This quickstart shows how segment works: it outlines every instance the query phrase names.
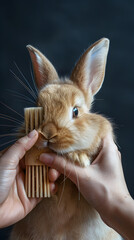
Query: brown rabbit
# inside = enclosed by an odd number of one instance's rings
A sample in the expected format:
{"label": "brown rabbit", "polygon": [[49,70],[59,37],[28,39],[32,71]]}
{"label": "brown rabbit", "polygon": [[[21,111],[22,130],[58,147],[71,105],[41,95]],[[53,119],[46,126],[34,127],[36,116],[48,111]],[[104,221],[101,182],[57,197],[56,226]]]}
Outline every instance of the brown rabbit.
{"label": "brown rabbit", "polygon": [[[113,131],[110,122],[105,118],[100,115],[92,113],[90,111],[94,96],[100,90],[104,78],[107,55],[109,47],[109,39],[103,38],[86,50],[77,63],[72,73],[70,78],[60,79],[55,69],[45,56],[36,49],[31,46],[27,46],[32,60],[35,79],[39,92],[37,105],[43,107],[44,111],[44,117],[43,122],[39,129],[41,133],[41,138],[38,144],[42,147],[47,146],[58,154],[63,155],[68,160],[83,167],[88,166],[92,162],[99,150],[101,142],[107,131]],[[12,232],[10,240],[69,240],[118,240],[122,238],[112,229],[105,225],[96,210],[91,207],[82,196],[78,197],[78,191],[75,185],[67,178],[64,184],[62,180],[59,185],[58,193],[49,199],[43,199],[39,205],[23,220],[16,224]]]}

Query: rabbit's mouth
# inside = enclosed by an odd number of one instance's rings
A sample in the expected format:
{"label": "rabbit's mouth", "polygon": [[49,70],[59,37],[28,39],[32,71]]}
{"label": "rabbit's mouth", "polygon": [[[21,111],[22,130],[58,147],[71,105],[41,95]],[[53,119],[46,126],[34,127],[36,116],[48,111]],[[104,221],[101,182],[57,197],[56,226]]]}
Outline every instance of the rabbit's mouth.
{"label": "rabbit's mouth", "polygon": [[59,137],[58,134],[56,134],[48,138],[46,138],[46,135],[40,130],[38,130],[39,136],[38,140],[36,144],[37,147],[40,148],[44,148],[48,147],[49,148],[55,152],[58,152],[56,153],[61,154],[66,153],[70,151],[70,146],[72,146],[73,142],[72,138],[68,139],[68,140],[64,138]]}

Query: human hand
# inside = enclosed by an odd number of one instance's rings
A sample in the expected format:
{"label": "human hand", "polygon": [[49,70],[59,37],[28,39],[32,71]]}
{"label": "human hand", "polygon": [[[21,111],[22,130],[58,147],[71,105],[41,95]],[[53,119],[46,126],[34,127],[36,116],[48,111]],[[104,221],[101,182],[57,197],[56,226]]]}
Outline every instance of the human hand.
{"label": "human hand", "polygon": [[[20,139],[13,145],[7,150],[0,153],[0,219],[1,219],[0,223],[0,227],[5,227],[15,223],[25,217],[36,205],[41,199],[33,198],[27,198],[27,197],[24,186],[24,158],[23,158],[25,154],[35,143],[37,141],[38,135],[37,131],[33,130],[29,135],[24,137]],[[51,182],[50,187],[51,193],[54,189],[54,185]]]}
{"label": "human hand", "polygon": [[[64,174],[74,182],[83,196],[99,213],[104,221],[110,226],[109,220],[110,222],[109,216],[112,212],[115,206],[115,203],[120,201],[125,198],[130,197],[124,178],[121,161],[121,156],[117,148],[117,147],[113,141],[111,134],[109,134],[103,139],[102,148],[99,154],[95,160],[90,166],[86,168],[82,168],[79,166],[74,167],[73,163],[67,161],[62,157],[58,156],[54,154],[47,154],[45,153],[40,156],[40,160],[52,168],[57,169],[60,173]],[[58,172],[57,175],[58,177]]]}
{"label": "human hand", "polygon": [[24,170],[22,166],[21,168],[20,160],[23,160],[23,158],[26,152],[27,151],[34,145],[38,137],[38,133],[34,129],[29,135],[24,137],[20,139],[6,151],[1,153],[0,154],[0,215],[1,219],[0,223],[0,227],[5,227],[10,225],[18,221],[28,214],[31,210],[35,207],[39,200],[35,199],[28,199],[25,192],[24,185]]}

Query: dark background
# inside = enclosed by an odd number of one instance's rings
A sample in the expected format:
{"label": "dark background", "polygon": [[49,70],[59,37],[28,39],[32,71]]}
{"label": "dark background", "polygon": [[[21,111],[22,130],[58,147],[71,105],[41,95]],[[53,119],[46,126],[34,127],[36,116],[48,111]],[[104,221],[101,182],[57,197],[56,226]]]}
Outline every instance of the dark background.
{"label": "dark background", "polygon": [[[10,70],[12,70],[19,78],[25,82],[24,78],[19,72],[15,64],[15,62],[33,87],[31,72],[31,64],[26,45],[30,44],[41,50],[55,66],[60,76],[69,76],[76,61],[82,53],[90,44],[103,37],[108,37],[111,41],[104,84],[101,90],[97,95],[93,110],[103,114],[111,119],[115,124],[115,130],[117,137],[118,147],[122,154],[122,159],[124,172],[128,187],[132,196],[134,196],[134,190],[133,186],[134,182],[133,176],[134,168],[133,150],[134,146],[133,142],[134,126],[134,51],[134,1],[124,0],[113,0],[109,1],[105,0],[88,0],[78,1],[70,0],[66,1],[62,0],[36,1],[24,1],[13,0],[11,1],[4,1],[0,6],[0,57],[1,61],[0,68],[0,102],[0,127],[1,135],[15,133],[14,127],[5,127],[2,125],[12,125],[17,126],[18,123],[3,119],[3,113],[22,121],[23,119],[17,114],[18,113],[23,115],[23,108],[33,105],[19,98],[24,94],[31,98],[27,91],[24,88],[14,77]],[[5,147],[4,143],[8,142],[16,138],[15,136],[10,136],[0,137],[0,145],[1,149]],[[0,230],[0,239],[7,239],[10,229]],[[1,103],[6,104],[18,112],[15,113]]]}

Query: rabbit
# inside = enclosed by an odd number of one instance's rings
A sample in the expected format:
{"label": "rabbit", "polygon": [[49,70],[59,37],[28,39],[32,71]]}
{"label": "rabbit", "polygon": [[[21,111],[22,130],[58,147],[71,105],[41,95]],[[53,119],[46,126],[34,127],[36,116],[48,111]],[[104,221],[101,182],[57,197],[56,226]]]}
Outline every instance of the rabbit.
{"label": "rabbit", "polygon": [[[36,84],[39,91],[37,102],[37,106],[41,106],[44,110],[43,121],[38,130],[40,134],[40,138],[37,144],[42,148],[48,146],[51,150],[64,157],[68,161],[72,161],[74,165],[78,164],[82,167],[86,167],[90,165],[100,150],[102,139],[109,130],[114,137],[113,129],[109,120],[102,116],[91,112],[91,109],[95,94],[100,90],[104,79],[105,69],[109,47],[109,40],[106,38],[102,38],[87,49],[77,62],[71,74],[70,78],[59,78],[58,74],[53,66],[45,56],[38,50],[30,45],[27,46],[33,66],[33,70]],[[48,199],[43,199],[31,213],[13,227],[10,240],[76,240],[121,240],[119,234],[105,224],[95,209],[86,202],[81,194],[79,199],[79,193],[77,188],[68,178],[63,182],[64,176],[59,177],[59,186],[58,191],[55,195]]]}

